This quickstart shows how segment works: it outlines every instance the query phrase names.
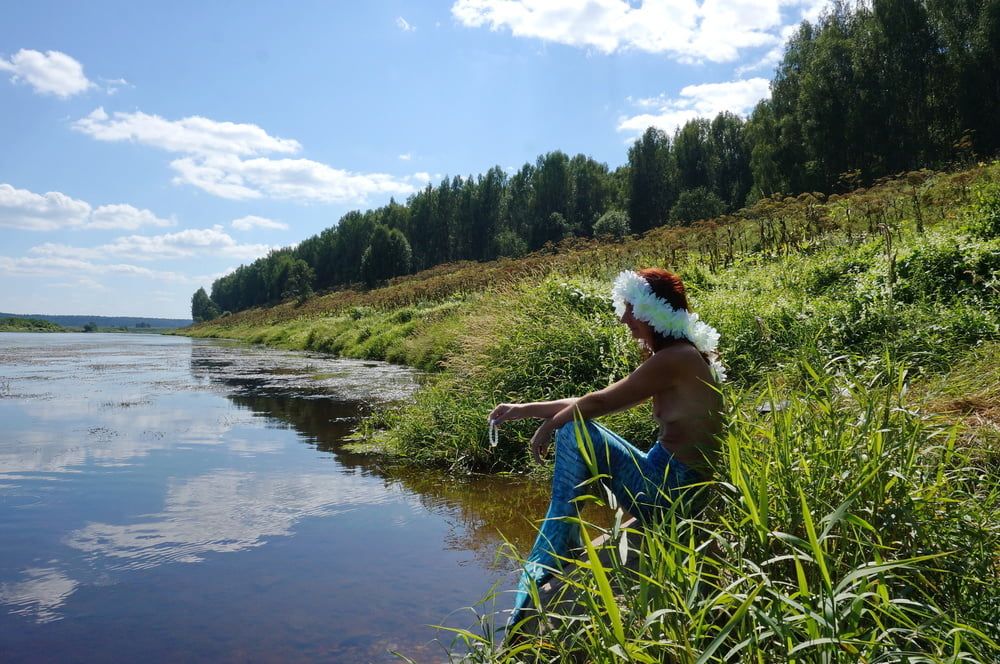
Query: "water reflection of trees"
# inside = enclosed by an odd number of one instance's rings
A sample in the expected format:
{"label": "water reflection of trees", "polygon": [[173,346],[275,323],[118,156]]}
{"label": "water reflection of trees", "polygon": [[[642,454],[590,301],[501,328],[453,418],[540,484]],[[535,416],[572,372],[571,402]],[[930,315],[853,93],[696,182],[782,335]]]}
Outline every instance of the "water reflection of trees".
{"label": "water reflection of trees", "polygon": [[[396,486],[413,495],[426,510],[446,515],[453,527],[444,544],[450,549],[472,552],[480,563],[488,566],[493,562],[499,547],[506,538],[524,553],[535,537],[535,523],[545,515],[548,488],[541,483],[518,478],[489,476],[451,477],[439,471],[413,468],[390,463],[375,455],[354,453],[345,447],[345,442],[372,404],[333,394],[319,382],[309,380],[311,366],[284,366],[276,354],[248,357],[244,354],[215,346],[192,346],[191,371],[194,376],[224,387],[225,396],[239,407],[293,428],[311,445],[334,456],[343,467],[368,476],[381,478],[387,488]],[[278,378],[296,376],[297,380],[290,382]]]}
{"label": "water reflection of trees", "polygon": [[285,396],[234,393],[226,395],[230,401],[259,415],[290,425],[310,444],[335,456],[336,460],[346,468],[383,479],[387,487],[397,486],[414,495],[425,509],[445,515],[455,524],[445,543],[449,549],[471,551],[484,566],[492,563],[499,546],[505,537],[522,550],[529,548],[535,532],[530,520],[540,518],[544,513],[548,489],[539,483],[516,478],[484,477],[450,477],[439,471],[411,468],[389,463],[374,455],[354,453],[344,447],[346,439],[353,431],[359,419],[370,406],[364,403],[327,398],[301,398]]}

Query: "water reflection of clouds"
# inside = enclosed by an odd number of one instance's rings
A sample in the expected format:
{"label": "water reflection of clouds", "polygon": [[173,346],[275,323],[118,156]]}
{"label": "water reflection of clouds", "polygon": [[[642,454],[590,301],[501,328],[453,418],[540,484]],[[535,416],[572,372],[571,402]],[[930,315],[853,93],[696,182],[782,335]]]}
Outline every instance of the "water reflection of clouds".
{"label": "water reflection of clouds", "polygon": [[79,583],[63,574],[60,570],[51,568],[30,568],[21,572],[26,579],[17,583],[0,584],[0,603],[9,605],[11,613],[34,618],[39,623],[52,622],[61,618],[57,610],[76,589]]}
{"label": "water reflection of clouds", "polygon": [[[294,449],[293,437],[266,431],[290,426],[270,412],[263,423],[259,412],[218,397],[272,392],[296,411],[304,395],[317,405],[310,410],[338,439],[350,422],[334,425],[337,399],[343,398],[345,412],[355,414],[358,400],[369,403],[409,395],[415,387],[410,370],[384,365],[183,340],[103,337],[69,345],[55,338],[0,350],[0,375],[9,377],[12,390],[0,403],[4,430],[0,446],[0,485],[6,510],[19,509],[19,501],[43,495],[40,484],[85,476],[94,468],[134,464],[156,451],[215,446],[245,457]],[[56,535],[63,543],[82,553],[73,560],[28,563],[47,553],[35,548],[13,551],[0,588],[0,603],[11,612],[44,624],[73,613],[65,604],[77,590],[110,571],[150,568],[175,562],[197,562],[209,555],[258,548],[272,538],[292,535],[297,524],[307,517],[328,517],[364,506],[381,504],[408,494],[374,481],[356,469],[345,474],[328,465],[326,473],[255,473],[231,469],[168,482],[162,512],[111,517],[89,513]],[[44,509],[62,509],[55,500],[33,505],[37,524],[45,524],[50,516]],[[131,481],[132,475],[107,474],[108,481]],[[51,524],[67,523],[59,512]],[[64,491],[78,490],[75,483],[66,483]]]}
{"label": "water reflection of clouds", "polygon": [[227,447],[231,451],[251,457],[258,454],[273,454],[279,452],[286,447],[282,441],[273,438],[267,439],[250,439],[233,436],[227,436]]}
{"label": "water reflection of clouds", "polygon": [[256,474],[226,470],[177,483],[168,488],[165,510],[141,522],[122,525],[103,523],[92,523],[70,534],[65,543],[98,559],[107,558],[112,569],[141,569],[172,562],[199,562],[206,554],[238,551],[263,545],[268,538],[289,535],[293,526],[305,517],[330,516],[361,506],[385,503],[390,497],[377,484],[361,483],[333,474],[273,476],[262,477]]}
{"label": "water reflection of clouds", "polygon": [[33,420],[67,420],[67,426],[44,430],[14,430],[7,434],[13,445],[0,448],[0,474],[32,472],[65,473],[89,463],[101,466],[121,466],[161,449],[169,448],[181,443],[205,445],[225,444],[226,435],[234,426],[251,419],[235,411],[170,409],[166,410],[148,410],[125,409],[112,413],[92,414],[88,428],[73,427],[81,418],[73,410],[47,414],[37,403],[24,412]]}

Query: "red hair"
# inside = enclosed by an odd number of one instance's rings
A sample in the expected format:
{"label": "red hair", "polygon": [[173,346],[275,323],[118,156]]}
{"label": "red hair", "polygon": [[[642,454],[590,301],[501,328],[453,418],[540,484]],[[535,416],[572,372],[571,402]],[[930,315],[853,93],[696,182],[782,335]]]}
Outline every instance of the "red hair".
{"label": "red hair", "polygon": [[[656,296],[666,301],[674,308],[680,310],[689,310],[685,288],[681,279],[678,275],[667,270],[659,268],[645,268],[636,272],[647,281]],[[674,341],[674,338],[665,336],[651,328],[653,336],[653,353],[661,349],[668,343]]]}
{"label": "red hair", "polygon": [[676,274],[662,268],[646,268],[636,272],[647,281],[655,295],[665,300],[673,307],[680,310],[688,310],[688,305],[685,288],[680,277]]}

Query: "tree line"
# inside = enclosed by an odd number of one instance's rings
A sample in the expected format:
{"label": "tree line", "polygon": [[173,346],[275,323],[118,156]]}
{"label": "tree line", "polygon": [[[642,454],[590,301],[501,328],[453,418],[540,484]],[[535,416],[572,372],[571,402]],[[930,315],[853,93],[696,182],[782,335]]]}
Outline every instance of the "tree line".
{"label": "tree line", "polygon": [[569,236],[622,236],[669,224],[685,224],[726,213],[770,195],[848,189],[890,174],[925,167],[942,167],[958,158],[995,154],[1000,148],[1000,124],[994,119],[1000,107],[1000,0],[877,0],[853,3],[837,2],[815,23],[804,22],[787,44],[771,85],[771,98],[760,102],[746,120],[729,112],[690,121],[670,135],[652,126],[628,148],[627,163],[614,169],[581,153],[571,157],[557,149],[509,174],[497,165],[479,176],[449,177],[414,194],[403,203],[392,200],[381,208],[346,213],[335,225],[293,247],[277,250],[213,282],[210,296],[202,289],[192,298],[192,315],[196,320],[358,283],[372,284],[452,261],[517,257]]}

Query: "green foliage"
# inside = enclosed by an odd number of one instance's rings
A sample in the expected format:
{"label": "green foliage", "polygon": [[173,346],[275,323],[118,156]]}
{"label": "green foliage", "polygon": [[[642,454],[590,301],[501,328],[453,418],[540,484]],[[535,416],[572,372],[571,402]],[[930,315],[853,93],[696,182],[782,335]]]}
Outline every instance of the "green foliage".
{"label": "green foliage", "polygon": [[503,231],[496,236],[494,240],[495,250],[496,255],[500,257],[506,257],[517,258],[523,256],[528,253],[528,246],[526,241],[513,231],[508,229]]}
{"label": "green foliage", "polygon": [[[619,527],[600,573],[590,558],[568,575],[569,588],[579,592],[575,605],[554,615],[555,631],[506,650],[483,635],[463,631],[472,661],[517,661],[528,653],[554,661],[606,661],[623,656],[638,661],[993,661],[1000,603],[996,590],[998,485],[996,346],[1000,339],[1000,301],[995,281],[997,240],[967,235],[951,222],[976,181],[995,179],[996,165],[929,179],[925,232],[915,232],[906,182],[892,182],[830,202],[813,197],[766,199],[736,222],[652,231],[646,237],[486,264],[460,264],[397,281],[389,288],[316,297],[300,309],[285,306],[234,315],[201,331],[293,347],[398,361],[435,371],[409,403],[365,421],[362,431],[374,446],[407,462],[468,471],[535,471],[525,451],[535,422],[505,424],[497,449],[488,446],[486,415],[496,403],[565,397],[602,387],[637,366],[638,349],[609,309],[607,285],[620,268],[660,264],[672,255],[688,286],[693,308],[722,332],[722,354],[732,379],[724,388],[729,411],[716,483],[703,519],[692,520],[679,510],[654,527],[627,536],[638,574],[618,564]],[[638,444],[653,440],[656,428],[647,407],[603,418],[607,425]],[[928,391],[941,405],[923,406]],[[927,414],[948,413],[947,422]]]}
{"label": "green foliage", "polygon": [[[518,257],[571,236],[594,237],[596,220],[612,209],[627,209],[632,233],[644,233],[673,222],[688,223],[763,202],[778,194],[849,191],[899,172],[912,176],[910,201],[918,230],[925,226],[922,168],[974,162],[977,155],[994,155],[1000,147],[1000,124],[994,120],[1000,101],[1000,16],[995,0],[971,0],[959,4],[933,0],[887,0],[874,3],[833,3],[815,23],[804,22],[789,39],[771,85],[771,98],[760,102],[747,120],[727,112],[686,122],[672,137],[651,126],[628,148],[627,166],[613,170],[585,155],[570,156],[558,150],[541,155],[509,177],[499,165],[476,177],[446,177],[436,186],[429,184],[402,203],[393,200],[378,209],[347,212],[335,225],[291,248],[278,250],[215,281],[210,298],[222,309],[237,312],[295,296],[302,302],[311,290],[344,289],[363,280],[371,284],[386,278],[378,269],[362,274],[362,261],[377,226],[400,232],[411,246],[410,265],[396,276],[458,261]],[[973,233],[988,238],[998,233],[996,184],[981,201],[972,218]],[[306,287],[297,259],[314,270]],[[879,214],[877,202],[864,214],[871,223]],[[796,241],[782,232],[779,243]]]}
{"label": "green foliage", "polygon": [[593,233],[595,237],[606,238],[622,239],[630,235],[631,231],[630,221],[627,214],[621,210],[613,209],[603,214],[596,222],[593,227]]}
{"label": "green foliage", "polygon": [[975,202],[969,213],[970,218],[969,229],[971,233],[981,238],[988,239],[1000,237],[1000,182],[989,182],[977,188],[975,192]]}
{"label": "green foliage", "polygon": [[750,119],[755,184],[766,194],[776,191],[830,191],[844,174],[857,168],[864,182],[956,157],[967,159],[974,154],[993,154],[1000,145],[1000,130],[993,118],[1000,102],[999,13],[993,0],[978,0],[957,4],[937,1],[888,0],[874,3],[835,3],[815,24],[803,23],[787,44],[771,86],[771,100],[759,106]]}
{"label": "green foliage", "polygon": [[672,222],[680,224],[689,224],[695,221],[711,219],[721,215],[725,206],[718,196],[704,187],[697,187],[692,189],[683,191],[670,211],[670,218]]}
{"label": "green foliage", "polygon": [[923,298],[938,300],[970,299],[982,301],[996,296],[1000,269],[1000,239],[987,242],[961,242],[956,239],[937,239],[917,246],[909,253],[899,259],[896,268],[899,281],[895,291],[899,299],[910,302]]}
{"label": "green foliage", "polygon": [[[560,397],[605,385],[637,362],[634,346],[615,319],[605,298],[609,281],[621,268],[661,263],[672,254],[683,260],[677,267],[687,285],[694,309],[722,332],[722,354],[734,385],[749,385],[768,375],[793,377],[802,360],[818,365],[840,357],[859,374],[879,370],[888,352],[920,376],[947,370],[969,347],[1000,338],[996,282],[996,242],[967,237],[948,223],[967,183],[992,179],[995,166],[929,180],[928,226],[922,235],[893,230],[892,261],[886,253],[884,231],[864,232],[868,207],[878,222],[903,227],[904,218],[890,216],[889,210],[910,210],[908,184],[899,181],[823,204],[808,196],[778,201],[767,199],[737,221],[715,228],[699,226],[656,231],[641,238],[487,264],[460,264],[395,281],[389,288],[316,297],[301,308],[286,306],[237,314],[204,329],[205,334],[249,339],[355,357],[392,360],[447,374],[438,386],[419,393],[414,406],[382,422],[386,429],[374,434],[386,449],[422,463],[489,470],[529,468],[523,451],[530,430],[513,426],[496,454],[486,450],[484,414],[500,401],[522,401]],[[641,411],[613,417],[611,425],[640,441],[652,436],[650,421]],[[827,216],[827,208],[851,212]]]}
{"label": "green foliage", "polygon": [[[524,467],[526,456],[523,442],[529,433],[530,423],[519,423],[505,429],[505,444],[492,451],[486,443],[486,415],[499,401],[528,401],[561,398],[603,387],[627,374],[638,360],[637,348],[614,315],[601,283],[587,280],[560,281],[546,280],[540,284],[481,299],[466,320],[459,347],[447,361],[448,376],[417,393],[414,403],[388,415],[382,423],[388,430],[373,433],[385,446],[416,463],[448,466],[456,469],[497,471]],[[619,430],[643,439],[653,434],[648,413],[631,412],[610,419]]]}
{"label": "green foliage", "polygon": [[296,297],[300,303],[305,301],[313,293],[312,282],[315,277],[314,270],[303,259],[295,259],[292,264],[287,277],[285,290],[282,295],[285,297]]}
{"label": "green foliage", "polygon": [[191,310],[192,318],[195,323],[210,321],[218,317],[220,313],[218,306],[211,300],[203,288],[199,288],[192,297],[191,306]]}
{"label": "green foliage", "polygon": [[0,318],[0,332],[58,332],[65,331],[65,328],[55,323],[38,319],[14,317]]}
{"label": "green foliage", "polygon": [[676,160],[672,152],[669,138],[660,130],[650,127],[643,134],[629,149],[628,212],[632,227],[635,232],[641,233],[665,223],[668,218],[669,212],[677,196]]}
{"label": "green foliage", "polygon": [[83,326],[82,331],[86,333],[92,333],[97,332],[98,326],[93,322],[88,322]]}
{"label": "green foliage", "polygon": [[[905,404],[905,373],[896,365],[872,381],[843,378],[849,368],[833,364],[823,367],[801,366],[802,383],[780,390],[766,383],[731,395],[716,480],[705,488],[709,504],[694,518],[688,504],[677,501],[661,521],[639,532],[612,525],[604,549],[572,562],[564,575],[567,600],[546,614],[550,629],[499,644],[488,633],[458,632],[473,662],[515,662],[531,651],[542,661],[739,662],[806,661],[994,661],[1000,649],[996,639],[1000,609],[995,552],[1000,543],[994,517],[1000,506],[1000,482],[957,446],[953,432],[911,411]],[[602,530],[581,521],[582,536]],[[583,502],[603,502],[601,495]]]}
{"label": "green foliage", "polygon": [[410,245],[405,236],[398,229],[390,229],[384,226],[377,226],[372,234],[370,244],[363,254],[361,262],[361,277],[369,285],[408,273],[410,269],[412,254]]}

